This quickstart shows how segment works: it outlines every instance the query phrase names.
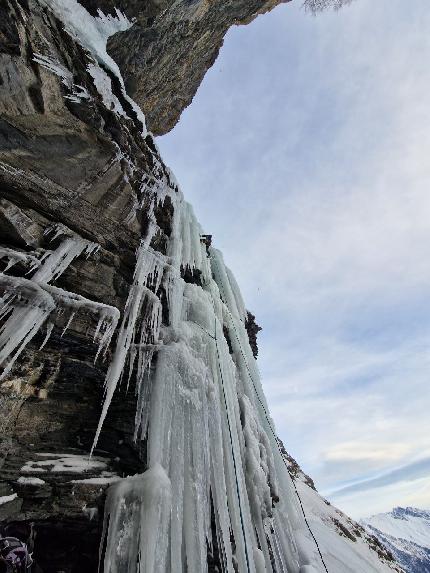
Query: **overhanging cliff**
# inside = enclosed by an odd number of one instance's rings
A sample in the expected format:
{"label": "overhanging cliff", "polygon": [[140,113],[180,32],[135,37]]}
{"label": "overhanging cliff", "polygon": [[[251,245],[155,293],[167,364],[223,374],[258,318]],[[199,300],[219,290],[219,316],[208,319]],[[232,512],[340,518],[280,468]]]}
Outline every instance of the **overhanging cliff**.
{"label": "overhanging cliff", "polygon": [[83,3],[95,16],[99,8],[112,14],[117,7],[131,19],[136,19],[135,24],[128,30],[109,38],[108,51],[119,65],[128,93],[139,104],[146,116],[148,129],[156,135],[164,134],[171,130],[177,122],[182,112],[191,102],[206,72],[212,65],[217,57],[226,33],[231,26],[249,23],[256,17],[289,0],[208,0],[200,1],[178,0],[153,0],[146,2],[127,0],[116,2],[112,0],[84,0]]}

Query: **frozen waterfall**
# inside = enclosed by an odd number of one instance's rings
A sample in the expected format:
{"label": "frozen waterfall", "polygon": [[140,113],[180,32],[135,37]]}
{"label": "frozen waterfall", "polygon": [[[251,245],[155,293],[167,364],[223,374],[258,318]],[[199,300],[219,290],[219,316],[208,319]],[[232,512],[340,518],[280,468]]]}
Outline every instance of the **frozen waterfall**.
{"label": "frozen waterfall", "polygon": [[[166,180],[163,201],[168,194],[174,207],[172,227],[166,255],[153,251],[149,243],[158,230],[154,217],[138,251],[134,282],[130,290],[116,349],[106,382],[106,396],[98,435],[116,386],[123,376],[136,375],[138,400],[135,422],[135,440],[147,440],[147,472],[124,479],[110,488],[105,513],[106,550],[103,559],[105,573],[116,573],[121,571],[195,573],[207,570],[208,555],[216,553],[224,572],[287,572],[311,571],[309,563],[319,561],[299,508],[290,478],[277,444],[245,326],[246,310],[236,281],[225,265],[220,251],[206,246],[191,207]],[[201,284],[192,284],[184,279],[186,267],[198,272]],[[168,320],[160,322],[162,304],[167,305]],[[150,214],[159,199],[154,192]]]}

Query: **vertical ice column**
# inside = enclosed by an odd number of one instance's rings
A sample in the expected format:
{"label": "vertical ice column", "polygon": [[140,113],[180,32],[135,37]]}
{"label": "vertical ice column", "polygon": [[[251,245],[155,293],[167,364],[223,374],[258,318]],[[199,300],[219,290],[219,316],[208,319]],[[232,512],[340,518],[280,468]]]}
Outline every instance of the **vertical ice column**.
{"label": "vertical ice column", "polygon": [[[269,540],[277,571],[298,571],[301,565],[319,561],[316,546],[311,538],[297,500],[291,478],[278,447],[273,421],[270,416],[269,411],[262,387],[257,365],[252,353],[244,323],[245,309],[239,289],[233,275],[225,266],[220,252],[211,248],[211,264],[214,278],[220,290],[220,294],[223,302],[224,318],[231,344],[239,382],[238,393],[246,397],[257,414],[254,419],[266,448],[270,448],[273,453],[273,458],[277,487],[277,496],[279,500],[275,505],[272,516],[253,517],[254,526],[259,529],[260,542],[267,568],[270,556],[264,537]],[[248,493],[251,497],[251,504],[255,513],[259,503],[252,499],[252,488],[247,484]],[[261,525],[263,525],[265,535],[263,534]]]}
{"label": "vertical ice column", "polygon": [[103,539],[107,541],[105,550],[103,573],[150,573],[163,572],[168,570],[169,527],[171,507],[171,491],[170,480],[161,466],[155,465],[143,474],[132,476],[118,482],[109,488],[105,508]]}
{"label": "vertical ice column", "polygon": [[206,251],[206,247],[202,243],[201,238],[203,231],[195,216],[192,206],[186,202],[182,200],[178,210],[180,214],[180,237],[181,259],[181,265],[183,268],[188,267],[192,269],[198,269],[201,273],[202,277],[205,282],[210,279],[210,268]]}
{"label": "vertical ice column", "polygon": [[223,447],[225,452],[225,476],[227,491],[227,497],[230,515],[231,525],[235,541],[235,556],[239,571],[246,573],[255,571],[253,549],[256,544],[254,529],[251,516],[243,463],[243,440],[238,399],[238,392],[236,368],[229,351],[229,348],[223,334],[222,323],[217,316],[215,322],[215,338],[216,358],[214,376],[219,388],[221,417],[223,421]]}
{"label": "vertical ice column", "polygon": [[[161,464],[170,476],[172,487],[172,519],[170,531],[171,547],[171,566],[167,571],[180,573],[186,568],[193,573],[199,573],[207,568],[207,542],[211,537],[210,525],[211,495],[215,512],[219,548],[226,570],[234,573],[230,532],[235,536],[235,556],[240,571],[255,572],[253,549],[255,542],[246,491],[245,479],[241,460],[240,419],[235,380],[235,369],[222,333],[222,327],[215,314],[210,294],[195,285],[184,284],[182,279],[178,278],[174,283],[181,292],[181,320],[174,325],[163,329],[163,346],[159,349],[149,402],[148,465]],[[214,341],[219,331],[219,342]],[[180,316],[177,308],[175,314]]]}

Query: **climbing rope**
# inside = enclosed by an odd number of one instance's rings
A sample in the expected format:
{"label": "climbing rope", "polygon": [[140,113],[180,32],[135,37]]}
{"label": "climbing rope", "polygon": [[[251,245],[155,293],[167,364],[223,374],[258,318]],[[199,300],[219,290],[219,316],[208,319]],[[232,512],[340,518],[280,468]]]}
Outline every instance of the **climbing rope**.
{"label": "climbing rope", "polygon": [[196,325],[207,335],[211,338],[216,341],[216,337],[211,334],[202,326],[197,322],[188,318],[187,321],[190,322],[194,323]]}
{"label": "climbing rope", "polygon": [[[254,389],[257,398],[262,408],[270,429],[273,435],[282,460],[289,474],[289,469],[281,448],[279,439],[272,425],[271,419],[261,398],[258,391],[252,375],[246,358],[243,350],[233,317],[225,301],[226,300],[225,293],[223,290],[224,300],[220,297],[230,318],[232,325],[247,372]],[[314,541],[325,571],[329,573],[327,566],[325,562],[317,540],[311,528],[307,518],[303,503],[294,480],[295,479],[291,478],[299,503],[305,523]],[[211,257],[211,261],[215,261],[218,269],[216,258]]]}

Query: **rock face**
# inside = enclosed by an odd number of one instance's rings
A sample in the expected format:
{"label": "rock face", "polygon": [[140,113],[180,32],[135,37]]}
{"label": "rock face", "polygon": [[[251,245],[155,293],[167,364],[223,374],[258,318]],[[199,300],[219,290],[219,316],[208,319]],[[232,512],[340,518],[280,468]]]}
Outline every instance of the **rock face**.
{"label": "rock face", "polygon": [[[240,366],[245,344],[256,353],[257,325],[243,307],[243,339],[236,339],[214,277],[220,269],[210,267],[191,209],[184,209],[187,225],[194,230],[194,250],[202,255],[198,265],[191,255],[175,269],[167,260],[167,251],[175,236],[175,209],[180,192],[172,174],[162,161],[152,136],[146,133],[143,118],[118,76],[115,60],[125,76],[125,84],[146,112],[148,125],[155,134],[168,132],[191,100],[206,70],[213,62],[229,25],[246,22],[280,2],[272,0],[133,1],[53,0],[0,0],[0,297],[0,363],[0,534],[19,537],[33,549],[37,572],[92,573],[97,570],[107,489],[111,494],[134,478],[121,479],[145,472],[149,456],[147,439],[143,437],[143,405],[148,398],[136,382],[144,365],[151,375],[156,369],[152,360],[158,341],[150,333],[172,322],[168,284],[159,282],[156,270],[142,255],[145,250],[179,276],[185,302],[199,311],[211,297],[216,326],[214,294],[218,293],[218,314],[222,319],[219,336],[230,370]],[[228,429],[240,431],[246,477],[241,482],[263,506],[268,518],[278,505],[298,502],[279,498],[272,480],[269,441],[247,396],[235,397],[236,424]],[[142,325],[127,342],[131,356],[150,356],[144,364],[131,360],[129,380],[125,373],[112,398],[109,385],[106,394],[111,400],[93,457],[89,456],[102,412],[106,374],[111,380],[122,341],[119,318],[132,323],[130,292],[144,293],[157,312],[147,316],[145,307],[138,305]],[[210,571],[220,571],[223,557],[219,525],[212,510],[207,524],[210,542],[203,555]],[[204,328],[200,323],[206,315],[197,311],[188,319],[191,338],[204,340],[199,351],[204,356],[218,339],[211,320]],[[315,571],[323,569],[307,532],[300,553],[291,541],[292,571],[298,571],[299,559],[315,554]],[[97,7],[112,13],[115,4],[137,22],[129,29],[123,17],[100,17],[96,24],[81,11],[84,4],[93,14]],[[396,570],[385,554],[382,560],[366,545],[365,561],[369,572]],[[229,569],[240,568],[238,542],[227,528],[223,543],[232,546]],[[174,396],[191,408],[206,377],[199,370],[197,389]],[[223,267],[224,282],[232,286],[232,293],[222,294],[236,308],[242,304],[232,278]],[[292,459],[286,458],[292,478],[313,485]],[[184,344],[179,332],[171,328],[165,346]],[[276,569],[274,544],[266,555],[266,568]],[[262,553],[256,543],[251,558],[261,565]],[[144,281],[139,282],[136,254],[143,267]],[[209,507],[226,502],[210,494]],[[208,388],[204,403],[213,401],[214,388]],[[228,415],[218,427],[227,436]],[[62,8],[72,21],[58,19]],[[310,508],[319,496],[312,489]],[[318,522],[325,540],[324,518]],[[192,505],[194,497],[188,491],[187,506]],[[188,452],[188,464],[199,455]],[[122,30],[111,38],[105,52],[106,37]],[[288,526],[284,523],[281,531],[288,537]],[[273,527],[260,538],[272,536]],[[295,514],[296,524],[304,520]],[[221,444],[214,454],[224,451]]]}
{"label": "rock face", "polygon": [[[26,253],[48,253],[58,248],[64,236],[77,236],[101,246],[98,252],[88,257],[80,256],[71,263],[54,285],[93,301],[123,309],[133,276],[136,249],[147,221],[144,216],[130,217],[144,181],[150,187],[163,176],[170,176],[159,158],[152,137],[142,135],[142,127],[114,78],[106,77],[126,114],[119,114],[104,101],[86,68],[92,61],[82,47],[73,40],[53,13],[35,1],[1,0],[0,59],[0,217],[1,272],[7,268],[10,252],[21,255],[7,274],[17,277],[28,276]],[[52,336],[41,351],[46,329],[41,329],[26,347],[8,376],[0,381],[0,431],[1,451],[0,513],[3,533],[27,539],[32,525],[36,539],[35,560],[44,572],[97,571],[105,489],[115,477],[143,471],[145,455],[133,441],[136,400],[133,388],[119,390],[112,404],[93,464],[86,463],[95,433],[103,399],[103,386],[108,360],[93,362],[98,347],[92,341],[96,318],[77,312],[69,331],[61,335],[67,320],[61,313],[56,315]],[[64,229],[56,239],[49,231],[53,224]],[[167,204],[161,214],[167,222],[169,210]],[[133,157],[133,173],[128,162],[125,157]],[[13,491],[18,497],[7,501]]]}

